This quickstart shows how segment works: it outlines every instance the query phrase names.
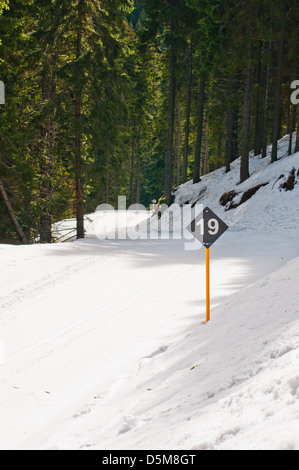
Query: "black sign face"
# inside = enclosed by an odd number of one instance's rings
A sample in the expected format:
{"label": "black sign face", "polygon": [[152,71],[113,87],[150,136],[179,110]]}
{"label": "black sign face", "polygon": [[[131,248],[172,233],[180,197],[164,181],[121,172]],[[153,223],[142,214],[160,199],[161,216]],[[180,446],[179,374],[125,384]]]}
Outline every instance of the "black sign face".
{"label": "black sign face", "polygon": [[212,211],[207,207],[196,217],[192,221],[187,228],[188,231],[207,248],[210,248],[213,244],[229,227]]}

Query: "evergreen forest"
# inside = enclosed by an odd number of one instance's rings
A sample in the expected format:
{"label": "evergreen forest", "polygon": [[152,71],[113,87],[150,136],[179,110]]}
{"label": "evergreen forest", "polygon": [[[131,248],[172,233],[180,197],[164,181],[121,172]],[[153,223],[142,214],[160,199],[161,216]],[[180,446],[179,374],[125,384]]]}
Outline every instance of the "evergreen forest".
{"label": "evergreen forest", "polygon": [[[4,99],[0,107],[0,243],[52,243],[52,227],[55,222],[69,218],[76,218],[76,238],[85,238],[84,218],[100,204],[107,203],[117,208],[118,196],[126,196],[128,206],[137,202],[148,208],[153,199],[163,198],[166,204],[171,205],[174,188],[188,181],[198,183],[203,175],[222,167],[228,172],[233,161],[241,156],[240,183],[250,176],[250,151],[265,158],[267,145],[272,144],[271,163],[278,159],[277,142],[283,135],[295,133],[299,126],[299,108],[298,104],[299,72],[298,68],[299,0],[121,0],[0,0],[0,77]],[[295,151],[299,150],[298,131]]]}

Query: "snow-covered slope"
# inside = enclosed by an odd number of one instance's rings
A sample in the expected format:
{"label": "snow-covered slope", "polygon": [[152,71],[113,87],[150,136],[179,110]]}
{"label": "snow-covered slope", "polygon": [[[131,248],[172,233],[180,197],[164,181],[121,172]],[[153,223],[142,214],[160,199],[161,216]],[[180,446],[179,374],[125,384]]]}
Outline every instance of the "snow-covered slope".
{"label": "snow-covered slope", "polygon": [[[201,178],[201,182],[195,185],[190,182],[178,188],[175,193],[175,202],[181,206],[187,202],[192,204],[197,201],[211,208],[231,227],[263,230],[282,231],[299,236],[298,228],[299,212],[299,184],[295,184],[294,190],[290,191],[280,188],[289,177],[291,172],[295,168],[295,181],[299,182],[299,153],[288,156],[289,137],[285,136],[278,144],[278,161],[271,164],[271,146],[268,147],[267,157],[263,159],[259,156],[254,157],[251,153],[250,164],[250,178],[239,185],[240,177],[240,158],[231,164],[231,171],[226,173],[224,168],[220,169]],[[252,188],[256,188],[264,184],[250,199],[233,210],[227,210],[232,202],[238,204],[246,191]],[[237,194],[232,201],[223,206],[219,202],[221,197],[232,191]],[[296,138],[294,133],[293,142]]]}
{"label": "snow-covered slope", "polygon": [[[102,223],[110,224],[111,220],[98,213],[88,215],[88,238],[82,241],[46,246],[0,246],[0,449],[125,449],[131,450],[276,449],[299,449],[299,307],[298,292],[299,270],[299,183],[290,191],[279,188],[293,169],[299,169],[299,155],[285,156],[288,142],[285,137],[280,143],[281,160],[270,165],[269,160],[256,157],[250,159],[251,178],[239,186],[239,162],[235,161],[229,174],[220,169],[204,177],[198,185],[187,184],[177,189],[175,212],[179,216],[179,206],[187,202],[192,204],[201,195],[200,204],[208,206],[227,222],[230,228],[211,249],[211,323],[205,324],[205,286],[204,249],[188,250],[185,239],[111,239],[101,240],[95,236]],[[247,202],[230,211],[218,202],[222,195],[233,190],[240,193],[233,199],[236,204],[244,191],[262,183],[270,183],[260,188]],[[142,222],[149,214],[130,214],[127,220],[131,227]],[[72,227],[72,221],[63,221],[64,226]]]}

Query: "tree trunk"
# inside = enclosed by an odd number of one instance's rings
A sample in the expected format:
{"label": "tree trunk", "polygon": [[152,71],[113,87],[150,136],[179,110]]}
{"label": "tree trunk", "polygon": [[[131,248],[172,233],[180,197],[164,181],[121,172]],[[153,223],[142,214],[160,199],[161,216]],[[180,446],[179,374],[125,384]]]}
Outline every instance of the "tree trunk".
{"label": "tree trunk", "polygon": [[204,168],[203,170],[204,174],[208,174],[209,172],[209,127],[208,118],[206,118],[205,138],[205,147],[204,164]]}
{"label": "tree trunk", "polygon": [[179,102],[178,104],[177,117],[177,127],[176,146],[176,185],[179,186],[180,182],[180,158],[181,138],[181,106]]}
{"label": "tree trunk", "polygon": [[242,182],[249,178],[250,175],[249,170],[249,161],[250,139],[250,125],[251,103],[252,74],[252,48],[251,37],[249,37],[247,42],[246,53],[247,61],[248,61],[245,72],[244,97],[244,104],[243,125],[242,148],[241,154],[240,177],[240,181]]}
{"label": "tree trunk", "polygon": [[13,210],[9,200],[5,189],[2,182],[0,180],[0,192],[6,205],[9,216],[12,222],[16,229],[16,232],[19,238],[22,243],[27,244],[28,242],[22,229],[18,222],[17,218]]}
{"label": "tree trunk", "polygon": [[137,166],[136,185],[136,203],[140,204],[141,190],[141,179],[142,173],[141,166],[140,147],[140,136],[141,130],[139,126],[138,131],[137,146],[136,150],[137,158]]}
{"label": "tree trunk", "polygon": [[238,75],[230,76],[229,85],[229,91],[230,101],[228,105],[228,124],[226,144],[225,150],[226,172],[229,172],[231,163],[238,157],[238,137],[239,131],[238,132],[239,121],[238,123],[239,113],[238,106],[236,103],[236,95],[239,89],[240,85],[240,81]]}
{"label": "tree trunk", "polygon": [[136,190],[136,203],[140,204],[141,182],[141,176],[140,161],[140,157],[138,154],[137,161],[137,173]]}
{"label": "tree trunk", "polygon": [[107,160],[106,176],[106,183],[105,198],[106,204],[109,204],[109,161]]}
{"label": "tree trunk", "polygon": [[[84,228],[84,199],[83,182],[82,159],[82,146],[81,123],[82,105],[81,90],[77,89],[76,93],[75,102],[75,170],[76,192],[76,209],[77,231],[77,239],[81,239],[85,237]],[[76,46],[77,58],[78,60],[81,54],[82,36],[82,31],[80,25],[77,34],[77,42]]]}
{"label": "tree trunk", "polygon": [[200,88],[199,106],[198,113],[198,118],[197,139],[195,153],[194,165],[193,180],[193,184],[199,183],[200,179],[200,173],[201,155],[202,141],[203,119],[204,112],[205,92],[205,87],[206,75],[204,71],[201,75]]}
{"label": "tree trunk", "polygon": [[[227,173],[230,171],[230,167],[232,159],[232,131],[233,127],[232,120],[233,113],[232,112],[232,105],[233,104],[229,103],[228,108],[227,129],[226,147],[225,150],[226,171]],[[231,98],[232,97],[231,88],[231,78],[229,88],[230,92],[229,94]]]}
{"label": "tree trunk", "polygon": [[[263,119],[262,152],[262,158],[265,158],[267,154],[267,148],[268,128],[268,124],[269,102],[269,95],[270,73],[270,66],[268,65],[267,64],[266,71],[265,95],[264,108]],[[272,43],[270,39],[268,48],[269,58],[270,59],[272,47]]]}
{"label": "tree trunk", "polygon": [[281,95],[282,77],[283,57],[284,47],[285,25],[285,2],[283,2],[282,15],[282,27],[279,41],[277,59],[277,71],[275,91],[275,101],[273,117],[272,143],[271,163],[277,161],[277,155],[279,134],[280,124],[280,117]]}
{"label": "tree trunk", "polygon": [[237,95],[240,90],[241,86],[241,79],[240,75],[236,75],[233,82],[234,84],[234,96],[238,99],[235,99],[235,101],[232,107],[232,147],[231,162],[235,161],[240,156],[239,153],[239,100]]}
{"label": "tree trunk", "polygon": [[260,55],[257,67],[257,88],[256,95],[255,118],[255,125],[254,148],[254,155],[256,156],[261,154],[262,148],[262,128],[263,116],[261,104],[261,96],[263,83],[262,82],[262,49],[260,46],[259,55]]}
{"label": "tree trunk", "polygon": [[235,77],[231,76],[230,75],[228,89],[229,101],[228,106],[227,129],[227,135],[225,149],[226,174],[230,171],[230,165],[232,161],[233,145],[233,102],[232,102],[234,94],[233,91],[234,87],[233,82]]}
{"label": "tree trunk", "polygon": [[222,157],[223,151],[225,154],[225,149],[223,149],[224,145],[224,130],[222,125],[219,130],[219,131],[216,144],[217,150],[217,166],[219,169],[222,165]]}
{"label": "tree trunk", "polygon": [[130,204],[131,206],[134,202],[134,193],[135,173],[135,163],[136,143],[136,119],[134,116],[133,121],[132,141],[131,146],[131,166],[130,187]]}
{"label": "tree trunk", "polygon": [[182,178],[184,184],[187,180],[188,167],[189,151],[189,145],[190,123],[191,104],[192,82],[193,60],[193,46],[191,42],[190,47],[190,54],[188,72],[188,76],[187,99],[186,114],[185,133],[185,137],[183,157],[183,173]]}
{"label": "tree trunk", "polygon": [[39,230],[40,232],[40,243],[51,243],[52,241],[52,219],[50,215],[43,214],[40,218],[40,226]]}
{"label": "tree trunk", "polygon": [[[54,110],[51,104],[51,110],[49,110],[42,131],[42,137],[43,145],[42,150],[45,155],[41,155],[40,164],[41,178],[42,178],[40,186],[40,196],[43,207],[43,212],[40,218],[40,243],[52,243],[52,227],[51,208],[50,208],[52,196],[52,184],[53,162],[54,134],[54,130],[55,126],[54,121]],[[42,95],[44,103],[48,103],[54,98],[55,88],[51,79],[52,72],[52,68],[48,57],[46,57],[44,62],[42,82]]]}
{"label": "tree trunk", "polygon": [[83,177],[81,156],[82,146],[80,125],[81,109],[81,100],[80,96],[76,96],[76,100],[75,117],[77,125],[78,126],[75,132],[75,151],[76,157],[75,163],[76,185],[76,208],[77,230],[77,239],[81,239],[85,237],[84,228],[84,203],[83,186],[82,177]]}
{"label": "tree trunk", "polygon": [[[171,204],[172,190],[172,182],[173,160],[173,140],[174,132],[175,110],[176,79],[175,72],[177,58],[176,49],[173,42],[170,49],[170,74],[169,97],[169,109],[168,132],[166,158],[165,181],[165,192],[166,204],[169,205]],[[174,31],[175,19],[172,19],[172,31]]]}

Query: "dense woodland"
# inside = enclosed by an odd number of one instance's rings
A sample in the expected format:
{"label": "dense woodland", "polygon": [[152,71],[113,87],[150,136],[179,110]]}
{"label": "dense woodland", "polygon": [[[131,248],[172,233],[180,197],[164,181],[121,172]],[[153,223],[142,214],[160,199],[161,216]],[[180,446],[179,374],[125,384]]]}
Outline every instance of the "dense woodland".
{"label": "dense woodland", "polygon": [[67,218],[77,218],[77,238],[84,238],[84,215],[93,212],[99,204],[106,202],[116,207],[118,195],[126,196],[128,203],[140,203],[146,206],[163,195],[169,205],[173,189],[188,180],[199,181],[202,175],[221,167],[230,172],[230,164],[241,155],[240,181],[246,180],[250,174],[249,151],[265,158],[266,146],[273,142],[272,163],[277,159],[277,139],[298,129],[299,106],[291,102],[292,82],[298,78],[299,1],[295,0],[84,0],[0,0],[0,79],[5,85],[5,104],[0,106],[0,241],[8,243],[52,242],[51,226],[54,222]]}

